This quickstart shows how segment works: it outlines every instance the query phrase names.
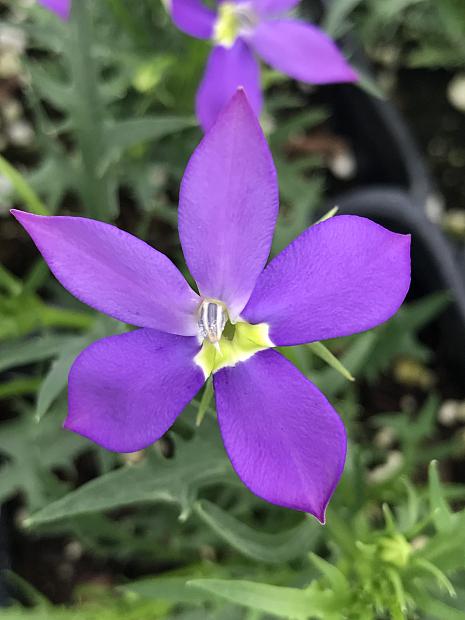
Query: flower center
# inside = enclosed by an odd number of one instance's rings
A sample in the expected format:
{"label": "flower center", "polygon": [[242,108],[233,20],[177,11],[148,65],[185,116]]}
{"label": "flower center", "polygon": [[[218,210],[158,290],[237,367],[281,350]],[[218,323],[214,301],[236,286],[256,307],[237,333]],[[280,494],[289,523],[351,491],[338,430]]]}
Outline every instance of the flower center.
{"label": "flower center", "polygon": [[230,322],[227,308],[222,302],[205,298],[199,307],[198,316],[198,332],[199,340],[203,343],[200,351],[194,359],[195,363],[201,367],[206,378],[222,368],[234,366],[239,362],[245,361],[260,351],[274,346],[269,337],[269,327],[265,323],[253,325],[244,321],[239,318],[236,323]]}
{"label": "flower center", "polygon": [[228,48],[233,46],[238,36],[250,33],[257,23],[257,17],[248,2],[244,3],[222,2],[218,8],[218,16],[214,28],[214,33],[213,37],[215,44]]}
{"label": "flower center", "polygon": [[214,300],[204,299],[199,309],[199,317],[198,321],[199,337],[201,341],[208,339],[209,342],[216,345],[222,337],[223,331],[228,319],[228,313],[225,305]]}

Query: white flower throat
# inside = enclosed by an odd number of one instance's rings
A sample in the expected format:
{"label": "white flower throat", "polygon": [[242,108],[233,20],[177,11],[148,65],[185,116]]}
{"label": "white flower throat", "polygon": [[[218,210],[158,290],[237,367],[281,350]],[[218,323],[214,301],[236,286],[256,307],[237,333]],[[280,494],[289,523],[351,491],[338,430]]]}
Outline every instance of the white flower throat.
{"label": "white flower throat", "polygon": [[202,346],[199,352],[194,359],[195,363],[201,367],[206,378],[224,367],[233,366],[248,359],[258,352],[274,346],[269,337],[269,326],[264,323],[253,325],[248,323],[239,317],[233,324],[230,319],[226,305],[219,301],[205,298],[198,308],[197,317],[198,339]]}
{"label": "white flower throat", "polygon": [[256,26],[258,22],[257,16],[248,2],[241,3],[229,2],[224,2],[219,5],[218,12],[218,16],[214,28],[213,40],[216,44],[230,49],[234,44],[239,36],[250,34]]}

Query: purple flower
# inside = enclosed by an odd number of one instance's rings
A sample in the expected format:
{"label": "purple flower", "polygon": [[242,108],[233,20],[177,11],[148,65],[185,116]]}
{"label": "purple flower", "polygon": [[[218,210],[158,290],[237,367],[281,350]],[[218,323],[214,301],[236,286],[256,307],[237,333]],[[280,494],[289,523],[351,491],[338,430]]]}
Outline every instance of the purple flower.
{"label": "purple flower", "polygon": [[171,12],[173,21],[180,30],[194,37],[213,40],[214,44],[204,77],[198,91],[196,105],[198,119],[206,132],[211,127],[222,109],[240,86],[244,87],[253,109],[258,117],[262,107],[259,66],[255,53],[274,68],[298,80],[313,84],[356,81],[357,77],[331,39],[318,28],[294,19],[283,17],[283,13],[294,7],[300,0],[232,0],[218,3],[218,12],[213,11],[202,4],[201,0],[171,0]]}
{"label": "purple flower", "polygon": [[71,8],[71,0],[38,0],[40,4],[41,4],[48,9],[56,13],[61,19],[66,20],[68,19],[70,14]]}
{"label": "purple flower", "polygon": [[273,347],[296,345],[365,331],[394,315],[406,295],[410,280],[410,237],[393,233],[367,219],[354,216],[338,216],[309,228],[266,266],[278,212],[278,191],[275,167],[262,132],[242,90],[238,92],[194,153],[185,172],[180,194],[179,231],[185,259],[201,294],[195,293],[171,261],[142,241],[111,225],[78,217],[42,217],[19,211],[12,212],[31,236],[57,279],[78,299],[104,313],[142,329],[97,341],[79,355],[69,374],[69,411],[65,426],[112,451],[129,452],[142,449],[161,438],[212,372],[219,425],[226,449],[238,475],[254,493],[272,503],[312,513],[323,523],[326,506],[342,474],[346,451],[346,436],[342,421],[321,392]]}

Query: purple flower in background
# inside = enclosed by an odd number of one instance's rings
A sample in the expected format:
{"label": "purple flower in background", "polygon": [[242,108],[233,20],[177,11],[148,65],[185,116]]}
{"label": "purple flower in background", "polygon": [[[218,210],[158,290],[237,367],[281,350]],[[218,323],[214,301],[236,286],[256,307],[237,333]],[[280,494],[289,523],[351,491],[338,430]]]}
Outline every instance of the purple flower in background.
{"label": "purple flower in background", "polygon": [[40,4],[41,4],[48,9],[56,13],[61,19],[66,20],[68,19],[70,14],[71,8],[71,0],[38,0]]}
{"label": "purple flower in background", "polygon": [[354,81],[358,78],[331,39],[317,27],[282,15],[295,6],[299,0],[252,0],[219,2],[218,13],[204,6],[200,0],[171,0],[171,12],[173,21],[180,30],[196,38],[212,40],[214,44],[203,79],[197,94],[196,108],[199,120],[205,131],[211,127],[222,109],[234,94],[238,86],[243,86],[255,113],[259,116],[262,106],[259,65],[256,54],[277,70],[303,82],[318,84]]}
{"label": "purple flower in background", "polygon": [[266,266],[278,213],[278,188],[275,168],[261,128],[242,91],[238,92],[194,153],[186,169],[180,193],[179,232],[185,259],[200,292],[194,292],[171,261],[142,241],[111,225],[78,217],[42,217],[19,211],[12,212],[31,236],[57,279],[77,298],[100,311],[142,329],[96,341],[79,355],[69,374],[69,411],[65,426],[116,452],[133,452],[158,441],[212,373],[220,429],[226,450],[238,475],[253,493],[275,504],[311,513],[324,523],[326,506],[342,474],[346,451],[346,435],[341,419],[321,392],[273,347],[294,345],[343,336],[366,330],[390,318],[402,303],[410,284],[410,237],[391,232],[364,217],[338,216],[309,228]]}

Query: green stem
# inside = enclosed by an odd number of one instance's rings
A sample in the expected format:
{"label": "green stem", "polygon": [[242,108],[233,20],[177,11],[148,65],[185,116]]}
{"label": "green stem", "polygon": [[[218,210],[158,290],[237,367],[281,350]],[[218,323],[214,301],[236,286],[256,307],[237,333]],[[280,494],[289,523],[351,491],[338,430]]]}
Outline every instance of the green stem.
{"label": "green stem", "polygon": [[106,174],[98,174],[105,147],[104,143],[103,106],[98,87],[98,73],[92,50],[93,45],[91,24],[89,13],[89,0],[80,0],[73,2],[71,28],[70,45],[68,49],[75,95],[72,108],[73,124],[81,154],[84,174],[81,186],[81,191],[86,211],[89,216],[104,220],[110,218],[110,185]]}

